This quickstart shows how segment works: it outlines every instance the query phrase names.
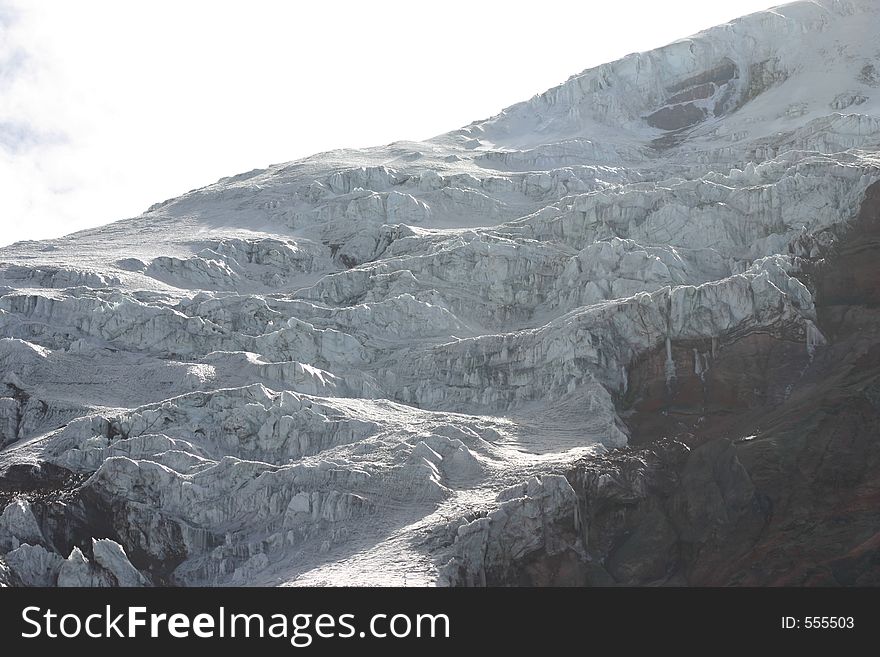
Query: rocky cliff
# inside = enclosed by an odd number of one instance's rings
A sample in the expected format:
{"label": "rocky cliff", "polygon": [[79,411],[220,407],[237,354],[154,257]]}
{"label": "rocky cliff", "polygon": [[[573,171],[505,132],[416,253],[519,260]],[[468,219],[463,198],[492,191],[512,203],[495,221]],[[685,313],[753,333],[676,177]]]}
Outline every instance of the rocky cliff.
{"label": "rocky cliff", "polygon": [[869,584],[877,581],[877,280],[880,114],[879,8],[870,0],[824,0],[784,5],[588,71],[498,115],[423,142],[399,142],[372,149],[336,151],[235,176],[155,205],[139,217],[55,240],[17,243],[0,253],[0,583],[34,585],[454,584]]}

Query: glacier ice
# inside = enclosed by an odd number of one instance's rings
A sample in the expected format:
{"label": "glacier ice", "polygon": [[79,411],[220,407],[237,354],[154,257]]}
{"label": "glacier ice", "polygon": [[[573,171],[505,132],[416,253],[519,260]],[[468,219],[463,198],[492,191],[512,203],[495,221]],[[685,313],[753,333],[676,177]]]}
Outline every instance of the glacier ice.
{"label": "glacier ice", "polygon": [[[597,67],[490,118],[423,142],[398,142],[372,149],[334,151],[232,177],[154,206],[139,217],[43,243],[21,243],[0,249],[0,474],[17,463],[48,462],[79,475],[81,493],[110,517],[112,535],[88,536],[62,554],[24,496],[8,501],[0,521],[0,563],[25,584],[138,586],[154,580],[181,584],[480,583],[488,568],[505,569],[513,557],[549,539],[536,529],[548,523],[579,532],[565,479],[552,473],[581,457],[627,444],[628,428],[618,409],[635,359],[662,349],[668,387],[686,372],[702,377],[725,346],[752,333],[767,333],[805,345],[810,354],[824,345],[803,271],[826,255],[879,174],[880,110],[874,38],[880,26],[880,8],[866,0],[821,0],[796,3],[739,19],[661,48]],[[430,555],[423,538],[441,526],[453,533],[451,553]]]}

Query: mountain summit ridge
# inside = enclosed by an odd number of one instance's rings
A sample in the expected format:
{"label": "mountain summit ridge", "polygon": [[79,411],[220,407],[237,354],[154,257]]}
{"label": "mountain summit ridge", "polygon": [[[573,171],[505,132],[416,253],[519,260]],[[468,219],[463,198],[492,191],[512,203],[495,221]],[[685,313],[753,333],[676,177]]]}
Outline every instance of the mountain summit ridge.
{"label": "mountain summit ridge", "polygon": [[585,70],[562,83],[526,101],[510,106],[494,117],[467,126],[499,136],[518,131],[505,126],[531,120],[528,131],[519,126],[519,131],[539,135],[559,133],[573,137],[581,133],[584,120],[627,130],[639,136],[652,133],[647,128],[663,129],[649,119],[667,104],[707,98],[684,98],[686,85],[699,96],[714,82],[721,87],[733,82],[724,110],[736,110],[774,85],[784,83],[794,68],[809,65],[815,73],[844,53],[824,53],[823,62],[810,61],[812,53],[821,49],[803,39],[810,35],[831,42],[842,36],[851,38],[855,32],[867,36],[876,28],[880,19],[880,9],[875,3],[843,0],[813,1],[807,0],[748,15],[652,50],[630,54],[618,60]]}
{"label": "mountain summit ridge", "polygon": [[[858,388],[875,371],[846,354],[872,354],[871,308],[873,268],[851,241],[859,234],[873,246],[880,139],[880,12],[871,2],[822,0],[784,5],[588,71],[499,115],[428,140],[324,153],[227,178],[153,206],[141,216],[57,239],[0,248],[0,577],[25,585],[104,585],[132,581],[179,585],[320,584],[631,584],[774,583],[785,560],[801,553],[798,583],[874,581],[862,546],[872,525],[861,509],[877,470],[869,440],[832,450],[827,471],[818,453],[826,426],[810,412],[823,394],[835,395],[856,420],[877,410]],[[859,477],[830,493],[854,522],[846,534],[808,496],[858,463]],[[773,521],[772,511],[797,507],[796,517],[825,538],[806,546]],[[833,561],[828,545],[845,544],[858,568]],[[778,477],[794,472],[790,491]]]}

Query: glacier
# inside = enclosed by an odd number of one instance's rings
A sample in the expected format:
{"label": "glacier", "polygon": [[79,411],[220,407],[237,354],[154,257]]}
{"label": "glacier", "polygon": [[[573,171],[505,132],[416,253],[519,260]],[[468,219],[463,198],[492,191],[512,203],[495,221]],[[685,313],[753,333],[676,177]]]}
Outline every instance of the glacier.
{"label": "glacier", "polygon": [[687,374],[703,379],[726,348],[750,336],[768,335],[798,344],[810,358],[825,345],[807,272],[832,249],[880,176],[880,7],[872,0],[816,0],[783,5],[587,71],[497,115],[425,141],[328,152],[234,176],[155,205],[138,217],[53,240],[22,242],[0,249],[0,476],[0,582],[34,585],[388,585],[487,584],[486,574],[536,550],[562,555],[583,529],[574,490],[561,472],[628,446],[634,432],[623,404],[633,386],[632,364],[659,348],[668,389]]}

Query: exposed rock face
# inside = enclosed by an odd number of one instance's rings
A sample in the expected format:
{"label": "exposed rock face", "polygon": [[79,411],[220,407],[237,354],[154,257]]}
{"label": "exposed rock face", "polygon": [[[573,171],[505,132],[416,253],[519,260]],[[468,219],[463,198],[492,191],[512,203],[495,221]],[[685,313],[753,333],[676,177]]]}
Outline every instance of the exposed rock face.
{"label": "exposed rock face", "polygon": [[[584,461],[565,473],[577,497],[559,499],[549,515],[578,519],[580,530],[575,538],[549,525],[544,539],[554,546],[549,550],[537,540],[528,552],[506,561],[488,552],[468,564],[468,571],[447,568],[450,584],[518,585],[517,568],[553,568],[560,552],[580,556],[580,563],[566,568],[573,585],[880,585],[880,513],[876,504],[880,483],[880,402],[880,286],[880,184],[868,189],[858,217],[824,259],[811,266],[808,278],[815,289],[819,328],[830,340],[803,357],[794,356],[795,344],[772,337],[748,336],[707,355],[704,370],[680,367],[695,360],[684,348],[672,354],[680,374],[670,383],[665,378],[665,349],[643,360],[632,370],[630,423],[636,444],[664,434],[688,442],[655,442]],[[460,532],[452,546],[455,564],[475,552]],[[509,530],[499,543],[515,540],[516,533]]]}
{"label": "exposed rock face", "polygon": [[874,0],[817,0],[758,13],[660,48],[591,69],[501,114],[423,142],[332,152],[231,177],[152,207],[139,217],[49,242],[20,243],[0,250],[0,545],[6,582],[81,585],[411,584],[796,583],[873,581],[875,303],[877,294],[875,209],[880,168],[880,100],[875,81],[880,9]]}

